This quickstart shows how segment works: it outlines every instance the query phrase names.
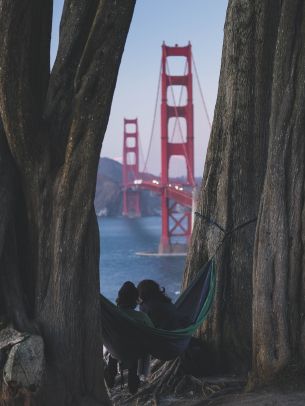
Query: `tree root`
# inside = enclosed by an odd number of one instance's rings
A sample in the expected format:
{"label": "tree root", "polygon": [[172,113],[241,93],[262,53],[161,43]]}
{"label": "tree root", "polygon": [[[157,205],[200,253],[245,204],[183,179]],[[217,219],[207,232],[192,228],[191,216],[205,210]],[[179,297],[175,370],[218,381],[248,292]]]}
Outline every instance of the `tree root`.
{"label": "tree root", "polygon": [[189,375],[185,375],[181,366],[181,361],[179,357],[174,360],[166,362],[157,361],[152,367],[153,372],[150,379],[135,395],[124,397],[119,404],[124,405],[130,405],[159,406],[162,398],[170,395],[179,398],[191,399],[198,398],[202,400],[208,400],[231,393],[242,391],[246,384],[245,380],[234,377],[221,377],[199,378]]}

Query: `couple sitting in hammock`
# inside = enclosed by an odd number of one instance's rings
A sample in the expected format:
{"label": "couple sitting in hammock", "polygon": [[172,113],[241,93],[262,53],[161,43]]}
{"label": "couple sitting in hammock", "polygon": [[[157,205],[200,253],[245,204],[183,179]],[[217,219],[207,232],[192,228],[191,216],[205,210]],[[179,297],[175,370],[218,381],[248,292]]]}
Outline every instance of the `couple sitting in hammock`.
{"label": "couple sitting in hammock", "polygon": [[[158,285],[158,283],[152,280],[142,280],[137,287],[130,281],[125,282],[118,292],[118,296],[116,300],[117,306],[131,317],[149,326],[169,330],[174,330],[183,327],[188,322],[179,313],[169,297],[165,294],[165,290]],[[143,376],[146,380],[150,371],[150,356],[148,355],[140,360],[136,359],[132,362],[120,367],[128,369],[128,384],[129,392],[133,394],[137,392],[140,382],[139,376]],[[105,370],[105,379],[108,387],[113,388],[117,372],[117,365],[119,361],[113,358],[110,354],[108,364]],[[140,311],[135,310],[139,303]]]}

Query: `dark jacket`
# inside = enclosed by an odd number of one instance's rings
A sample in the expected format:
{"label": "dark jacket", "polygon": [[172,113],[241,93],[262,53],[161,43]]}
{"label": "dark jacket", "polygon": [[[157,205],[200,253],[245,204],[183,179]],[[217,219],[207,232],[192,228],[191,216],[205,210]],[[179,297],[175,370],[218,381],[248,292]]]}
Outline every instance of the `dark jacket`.
{"label": "dark jacket", "polygon": [[153,323],[155,327],[167,330],[173,330],[185,327],[188,323],[185,317],[179,313],[173,303],[167,302],[155,301],[154,300],[143,302],[140,306],[140,310],[144,312],[149,316]]}

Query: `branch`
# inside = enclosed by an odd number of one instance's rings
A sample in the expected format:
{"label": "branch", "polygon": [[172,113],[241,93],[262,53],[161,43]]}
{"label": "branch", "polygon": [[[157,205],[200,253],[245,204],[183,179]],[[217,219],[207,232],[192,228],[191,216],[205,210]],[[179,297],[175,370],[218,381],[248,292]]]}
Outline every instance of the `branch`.
{"label": "branch", "polygon": [[2,0],[0,6],[0,34],[1,38],[0,49],[0,110],[6,134],[12,154],[20,167],[24,166],[28,171],[35,156],[40,143],[44,146],[44,141],[38,140],[41,123],[43,106],[49,79],[49,63],[52,4],[51,0],[42,1],[38,0]]}
{"label": "branch", "polygon": [[51,76],[48,97],[48,102],[45,115],[48,127],[51,127],[54,138],[52,142],[55,154],[53,154],[54,164],[59,166],[72,159],[72,155],[78,146],[79,142],[83,142],[80,150],[91,148],[89,154],[94,153],[97,159],[108,120],[118,70],[135,3],[135,0],[96,0],[88,2],[87,0],[66,0],[61,23],[59,50]]}

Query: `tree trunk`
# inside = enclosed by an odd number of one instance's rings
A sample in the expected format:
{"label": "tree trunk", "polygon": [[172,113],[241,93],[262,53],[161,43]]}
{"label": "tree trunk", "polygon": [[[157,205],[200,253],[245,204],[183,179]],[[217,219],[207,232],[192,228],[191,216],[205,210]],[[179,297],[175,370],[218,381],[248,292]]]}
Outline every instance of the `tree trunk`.
{"label": "tree trunk", "polygon": [[253,361],[254,373],[260,381],[267,381],[285,370],[297,372],[305,368],[305,253],[304,249],[305,235],[305,189],[305,168],[304,164],[305,146],[305,3],[301,1],[281,1],[281,17],[278,27],[274,62],[269,131],[268,159],[263,191],[261,198],[254,251],[253,300]]}
{"label": "tree trunk", "polygon": [[[216,297],[210,317],[200,332],[201,337],[215,348],[227,370],[247,373],[253,366],[255,374],[261,375],[261,371],[268,370],[268,377],[274,376],[278,367],[282,368],[297,358],[304,367],[304,288],[302,215],[304,220],[304,105],[304,73],[305,69],[304,2],[296,0],[272,0],[267,2],[262,0],[230,0],[227,11],[219,88],[211,137],[208,150],[198,207],[198,211],[224,228],[224,232],[203,217],[197,216],[188,257],[184,285],[190,281],[201,264],[216,253],[217,273]],[[234,228],[256,218],[258,219],[230,233]]]}
{"label": "tree trunk", "polygon": [[[107,124],[118,70],[135,3],[134,0],[115,1],[105,0],[66,0],[61,23],[59,49],[51,75],[49,71],[49,54],[52,7],[52,2],[4,0],[0,3],[0,31],[2,39],[0,47],[0,109],[3,127],[0,137],[0,187],[1,191],[0,232],[1,285],[0,314],[13,323],[17,329],[40,333],[45,343],[46,373],[39,392],[33,395],[31,403],[39,405],[93,405],[109,403],[103,382],[102,367],[102,346],[100,330],[99,285],[99,236],[93,204],[97,168],[100,150]],[[10,404],[19,404],[11,395]]]}

